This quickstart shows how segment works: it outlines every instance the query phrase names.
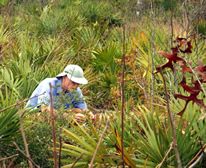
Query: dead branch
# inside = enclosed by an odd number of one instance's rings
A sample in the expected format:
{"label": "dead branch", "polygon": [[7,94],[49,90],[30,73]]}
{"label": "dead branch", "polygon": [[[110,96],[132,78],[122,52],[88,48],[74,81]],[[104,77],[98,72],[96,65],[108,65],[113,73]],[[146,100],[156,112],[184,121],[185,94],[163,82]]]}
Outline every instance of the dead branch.
{"label": "dead branch", "polygon": [[30,157],[26,157],[28,156],[22,152],[15,142],[13,142],[13,144],[16,148],[16,150],[20,152],[22,155],[30,161],[31,161],[31,162],[36,168],[40,168]]}
{"label": "dead branch", "polygon": [[[204,158],[205,153],[204,149],[206,146],[206,144],[205,144],[196,155],[185,167],[186,168],[191,167],[189,168],[193,168],[198,162],[199,164],[199,162],[202,158],[203,156]],[[200,157],[198,159],[197,158],[200,154]],[[197,160],[196,161],[195,163],[194,161],[196,158]]]}
{"label": "dead branch", "polygon": [[154,54],[154,43],[155,27],[155,17],[154,4],[153,0],[151,0],[151,9],[153,18],[152,19],[153,23],[152,38],[151,54],[151,58],[152,72],[152,83],[151,98],[151,102],[152,100],[151,105],[151,111],[153,115],[153,111],[154,97],[154,60],[153,62]]}
{"label": "dead branch", "polygon": [[[19,106],[19,102],[17,100],[17,104],[16,102],[17,106],[20,119],[20,128],[23,140],[26,152],[27,157],[30,158],[29,149],[28,151],[28,146],[25,135],[23,127],[23,123],[21,115],[21,111]],[[32,168],[33,167],[31,162],[29,160],[29,167]]]}
{"label": "dead branch", "polygon": [[7,167],[8,168],[10,168],[15,160],[17,159],[15,158],[13,158]]}
{"label": "dead branch", "polygon": [[17,106],[19,103],[19,105],[29,100],[44,94],[47,92],[44,92],[38,95],[36,95],[32,97],[19,102],[13,105],[7,107],[1,110],[0,111],[1,112],[2,112],[10,108]]}
{"label": "dead branch", "polygon": [[17,154],[4,158],[0,159],[0,161],[7,160],[14,157],[19,156],[19,154]]}
{"label": "dead branch", "polygon": [[50,87],[50,95],[51,107],[51,112],[50,110],[51,114],[52,130],[53,140],[54,151],[53,155],[54,159],[54,168],[57,168],[57,158],[56,145],[55,130],[55,122],[53,110],[53,106],[52,91],[52,85],[53,84],[49,83]]}
{"label": "dead branch", "polygon": [[81,154],[75,161],[72,165],[71,168],[73,168],[75,164],[76,164],[78,160],[80,160],[83,155],[83,153],[81,153]]}
{"label": "dead branch", "polygon": [[59,136],[59,141],[60,145],[59,150],[59,168],[61,168],[61,154],[62,142],[62,138],[63,137]]}
{"label": "dead branch", "polygon": [[121,81],[122,85],[122,92],[121,97],[122,95],[121,99],[122,97],[122,102],[121,117],[121,146],[122,158],[122,162],[123,168],[124,168],[124,152],[123,148],[124,148],[123,144],[123,140],[124,126],[124,82],[125,66],[125,24],[123,24],[123,64],[122,79],[121,77],[122,83]]}
{"label": "dead branch", "polygon": [[169,103],[168,93],[166,85],[165,78],[163,74],[162,69],[160,71],[162,76],[164,85],[166,100],[166,104],[168,112],[170,124],[171,124],[173,139],[174,150],[175,150],[177,162],[178,164],[178,168],[182,168],[182,165],[178,150],[177,145],[176,139],[174,126],[172,118],[172,115],[170,110]]}
{"label": "dead branch", "polygon": [[93,163],[95,158],[100,145],[106,131],[108,127],[110,121],[108,119],[106,125],[106,126],[98,142],[95,152],[91,161],[90,164],[89,168],[93,168]]}
{"label": "dead branch", "polygon": [[173,142],[170,146],[169,150],[167,152],[164,157],[162,161],[157,167],[158,168],[160,168],[164,162],[170,151],[171,151],[173,147],[172,144],[173,146]]}

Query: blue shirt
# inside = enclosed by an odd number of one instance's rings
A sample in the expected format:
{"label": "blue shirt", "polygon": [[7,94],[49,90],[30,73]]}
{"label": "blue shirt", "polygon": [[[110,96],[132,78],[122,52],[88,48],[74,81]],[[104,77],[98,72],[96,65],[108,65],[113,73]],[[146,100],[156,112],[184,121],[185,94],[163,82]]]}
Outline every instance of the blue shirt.
{"label": "blue shirt", "polygon": [[85,102],[80,88],[78,87],[75,92],[69,93],[70,92],[64,93],[63,94],[62,87],[62,78],[46,78],[39,84],[32,94],[31,97],[44,93],[44,94],[37,97],[31,99],[27,102],[26,107],[27,108],[33,107],[36,106],[35,108],[37,108],[42,105],[46,105],[50,106],[51,102],[50,101],[50,86],[49,84],[51,83],[53,87],[52,88],[52,97],[54,106],[52,107],[57,108],[59,107],[57,105],[58,97],[60,97],[63,95],[60,96],[61,92],[69,101],[67,102],[66,103],[64,99],[62,104],[63,104],[64,109],[68,109],[72,103],[73,107],[74,108],[78,108],[83,109],[87,108],[87,106]]}

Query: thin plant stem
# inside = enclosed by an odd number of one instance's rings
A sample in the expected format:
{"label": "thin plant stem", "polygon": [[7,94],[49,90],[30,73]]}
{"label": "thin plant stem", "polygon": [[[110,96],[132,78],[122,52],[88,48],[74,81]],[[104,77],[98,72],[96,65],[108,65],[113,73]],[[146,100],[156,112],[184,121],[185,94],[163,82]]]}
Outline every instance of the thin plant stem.
{"label": "thin plant stem", "polygon": [[171,144],[169,149],[165,155],[162,161],[157,167],[158,168],[160,168],[164,162],[166,158],[172,149],[173,148],[173,144]]}
{"label": "thin plant stem", "polygon": [[[149,106],[148,98],[145,84],[142,73],[141,68],[140,69],[140,73],[141,81],[138,80],[136,76],[137,75],[134,75],[134,79],[135,81],[142,90],[143,90],[146,101],[146,104]],[[133,72],[135,72],[135,67],[133,67]]]}
{"label": "thin plant stem", "polygon": [[171,126],[172,130],[173,142],[174,148],[176,155],[177,162],[178,164],[178,168],[182,168],[182,165],[178,150],[177,145],[176,139],[174,126],[173,124],[172,115],[170,110],[169,103],[168,93],[166,85],[165,78],[163,74],[162,70],[161,68],[161,72],[160,70],[162,76],[164,85],[166,100],[166,104],[168,112],[169,117],[170,121],[169,119]]}
{"label": "thin plant stem", "polygon": [[44,92],[38,95],[36,95],[30,98],[24,100],[12,105],[5,108],[1,110],[0,111],[1,112],[2,112],[10,108],[17,106],[19,103],[19,105],[29,100],[44,94],[47,92]]}
{"label": "thin plant stem", "polygon": [[61,154],[62,142],[62,138],[63,137],[59,136],[59,141],[60,145],[59,150],[59,168],[61,168]]}
{"label": "thin plant stem", "polygon": [[123,137],[124,131],[124,81],[125,65],[125,26],[123,23],[123,63],[122,78],[122,102],[121,117],[121,146],[122,158],[122,162],[123,168],[124,168],[124,152],[123,139],[124,135]]}
{"label": "thin plant stem", "polygon": [[97,154],[97,152],[100,146],[102,140],[104,136],[104,134],[105,134],[109,124],[109,120],[107,120],[106,126],[103,132],[104,133],[102,133],[97,145],[95,152],[91,161],[90,164],[89,168],[93,168],[93,163],[95,158]]}
{"label": "thin plant stem", "polygon": [[19,156],[19,154],[16,154],[5,158],[1,158],[0,161],[0,162],[4,160],[7,160],[14,157]]}
{"label": "thin plant stem", "polygon": [[188,167],[191,168],[196,168],[196,167],[200,161],[204,158],[205,154],[203,152],[198,159],[197,157],[197,160],[190,166]]}
{"label": "thin plant stem", "polygon": [[76,164],[78,160],[80,160],[83,155],[83,153],[81,153],[81,154],[75,161],[70,168],[73,168],[75,164]]}
{"label": "thin plant stem", "polygon": [[23,156],[29,160],[36,168],[40,168],[41,167],[37,165],[32,159],[22,152],[15,142],[13,142],[13,144],[16,148],[16,150],[20,152]]}
{"label": "thin plant stem", "polygon": [[[17,104],[16,102],[17,106],[20,120],[20,128],[23,140],[26,152],[27,157],[30,158],[29,149],[28,151],[28,146],[25,135],[23,127],[23,123],[21,115],[21,112],[18,101],[17,100]],[[31,168],[33,167],[31,162],[29,161],[28,160],[29,166]]]}
{"label": "thin plant stem", "polygon": [[[206,147],[206,143],[195,156],[185,167],[187,168],[189,167],[192,168],[195,165],[196,162],[193,161],[197,159],[198,161],[201,161],[196,158],[200,155],[200,158],[203,157],[206,154],[206,152],[204,151],[204,148]],[[189,166],[192,165],[192,163],[193,163],[193,166]],[[202,155],[200,155],[202,153]],[[200,163],[198,162],[198,163]],[[194,163],[193,162],[194,162]]]}
{"label": "thin plant stem", "polygon": [[11,166],[14,167],[12,165],[13,163],[16,159],[17,158],[13,158],[6,168],[10,168]]}
{"label": "thin plant stem", "polygon": [[153,111],[154,96],[154,60],[153,62],[154,54],[154,43],[155,27],[155,15],[154,8],[154,4],[153,0],[151,0],[151,8],[153,19],[152,17],[153,23],[153,27],[152,36],[151,51],[151,57],[152,73],[152,83],[151,98],[151,109],[152,115],[153,113],[154,109]]}
{"label": "thin plant stem", "polygon": [[54,151],[53,155],[54,159],[54,168],[57,168],[57,158],[56,145],[55,130],[55,123],[53,110],[53,106],[52,91],[52,85],[53,84],[49,83],[50,87],[50,93],[49,91],[50,95],[51,109],[51,115],[52,129],[53,141]]}
{"label": "thin plant stem", "polygon": [[[173,30],[173,5],[171,5],[171,16],[170,20],[171,32],[171,48],[173,45],[173,33],[174,35]],[[174,0],[170,0],[172,1]]]}

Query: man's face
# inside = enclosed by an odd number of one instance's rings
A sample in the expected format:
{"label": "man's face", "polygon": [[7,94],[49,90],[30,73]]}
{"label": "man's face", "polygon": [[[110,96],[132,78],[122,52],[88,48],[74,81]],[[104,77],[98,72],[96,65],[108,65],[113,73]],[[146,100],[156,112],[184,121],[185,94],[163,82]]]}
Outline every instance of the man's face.
{"label": "man's face", "polygon": [[77,88],[78,86],[79,88],[79,84],[72,81],[66,76],[63,76],[62,81],[62,90],[65,92],[71,90],[76,90]]}

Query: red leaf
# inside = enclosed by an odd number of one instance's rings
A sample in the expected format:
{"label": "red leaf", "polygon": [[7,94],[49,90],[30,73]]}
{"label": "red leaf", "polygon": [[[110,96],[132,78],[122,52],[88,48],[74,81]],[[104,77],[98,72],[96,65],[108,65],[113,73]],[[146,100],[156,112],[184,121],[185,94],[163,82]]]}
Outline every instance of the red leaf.
{"label": "red leaf", "polygon": [[179,84],[179,85],[186,84],[186,79],[183,73],[183,77],[182,80]]}
{"label": "red leaf", "polygon": [[185,111],[186,108],[189,102],[192,101],[193,105],[195,103],[200,106],[202,107],[206,107],[205,106],[203,102],[203,100],[199,99],[195,96],[191,94],[188,98],[188,96],[184,96],[179,94],[175,94],[173,95],[177,98],[179,98],[185,101],[186,102],[185,106],[182,111],[177,114],[178,115],[182,116]]}
{"label": "red leaf", "polygon": [[184,113],[186,109],[188,103],[187,101],[183,109],[181,109],[183,110],[176,114],[182,116]]}
{"label": "red leaf", "polygon": [[178,53],[179,51],[179,47],[178,46],[174,48],[171,48],[173,53]]}
{"label": "red leaf", "polygon": [[182,40],[186,40],[186,38],[182,38],[176,37],[176,41],[175,39],[174,42],[181,42]]}
{"label": "red leaf", "polygon": [[181,52],[186,53],[192,53],[191,49],[192,49],[191,41],[187,42],[188,47],[183,51]]}
{"label": "red leaf", "polygon": [[174,53],[170,54],[166,53],[163,51],[158,51],[158,53],[162,54],[162,56],[166,57],[169,61],[165,64],[162,66],[156,68],[157,72],[159,72],[162,68],[162,70],[166,68],[167,67],[171,68],[173,72],[174,70],[174,68],[172,62],[176,63],[176,62],[180,61],[184,61],[182,58],[178,57],[177,58],[177,53]]}
{"label": "red leaf", "polygon": [[183,100],[188,101],[188,98],[190,97],[178,94],[174,94],[175,99],[176,98],[179,98]]}
{"label": "red leaf", "polygon": [[199,75],[204,76],[204,72],[206,71],[206,66],[202,66],[204,65],[202,63],[200,59],[199,62],[199,66],[195,68],[195,69]]}
{"label": "red leaf", "polygon": [[171,59],[176,56],[178,55],[175,53],[169,54],[163,51],[159,51],[157,52],[163,55],[161,56],[167,57],[165,58]]}
{"label": "red leaf", "polygon": [[189,86],[185,84],[181,84],[181,85],[185,91],[189,92],[191,95],[196,96],[200,93],[201,90],[202,92],[202,89],[200,89],[197,87],[196,86],[194,87]]}
{"label": "red leaf", "polygon": [[185,72],[192,73],[193,73],[191,69],[188,67],[187,66],[185,61],[180,61],[179,64],[182,68],[182,72],[184,75]]}
{"label": "red leaf", "polygon": [[193,87],[186,85],[185,77],[183,77],[183,79],[181,83],[181,85],[184,89],[186,91],[190,93],[190,96],[186,96],[178,94],[174,94],[175,97],[183,100],[186,102],[185,106],[182,111],[177,114],[181,116],[182,116],[186,108],[188,103],[189,103],[191,100],[193,104],[195,103],[200,106],[202,107],[206,107],[205,106],[203,102],[203,100],[197,98],[198,95],[202,90],[198,81],[198,84],[196,81],[194,82],[192,77],[192,82],[196,83],[195,84],[195,86]]}
{"label": "red leaf", "polygon": [[[180,45],[178,45],[175,47],[171,48],[174,54],[175,53],[181,52],[184,53],[192,53],[191,49],[192,49],[191,41],[184,40],[186,41],[180,41]],[[180,47],[182,47],[184,45],[187,44],[187,48],[185,50],[181,50]]]}
{"label": "red leaf", "polygon": [[166,68],[167,67],[171,68],[173,72],[174,70],[174,69],[173,65],[171,61],[170,61],[162,66],[156,68],[157,72],[156,73],[160,71],[162,68],[162,70]]}

